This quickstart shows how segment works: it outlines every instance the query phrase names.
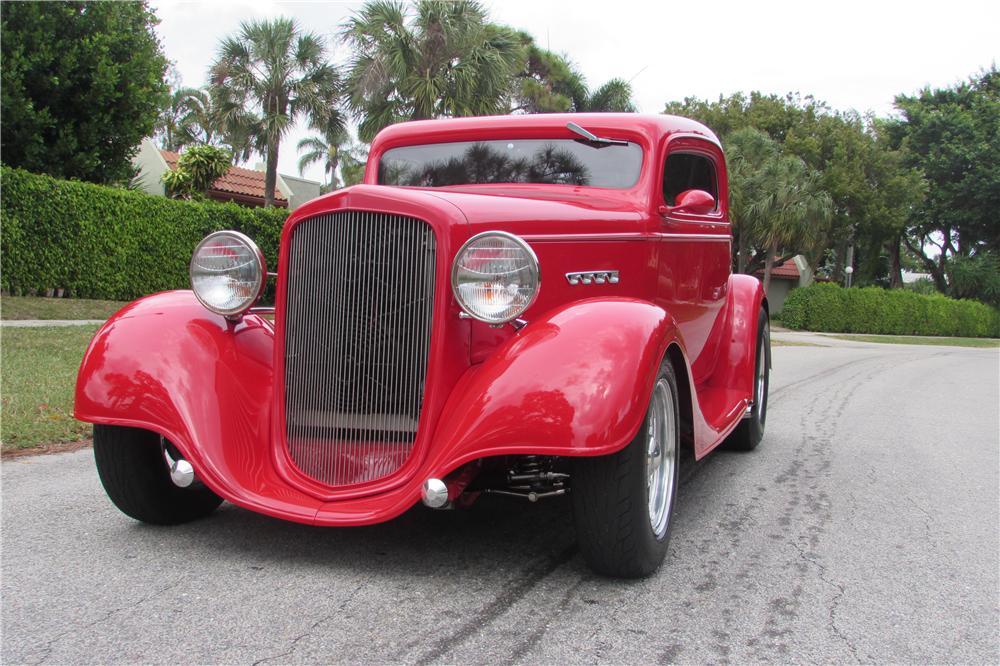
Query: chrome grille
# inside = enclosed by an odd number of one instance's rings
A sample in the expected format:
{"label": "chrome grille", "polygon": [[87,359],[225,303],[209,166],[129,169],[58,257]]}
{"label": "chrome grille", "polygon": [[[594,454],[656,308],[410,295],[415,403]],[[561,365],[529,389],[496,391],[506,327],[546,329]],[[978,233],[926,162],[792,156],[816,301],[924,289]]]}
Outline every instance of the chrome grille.
{"label": "chrome grille", "polygon": [[347,485],[375,480],[393,473],[405,463],[414,443],[423,399],[430,340],[435,277],[435,240],[432,228],[420,219],[359,211],[344,211],[309,219],[296,225],[290,243],[285,314],[285,428],[289,453],[302,472],[328,485]]}

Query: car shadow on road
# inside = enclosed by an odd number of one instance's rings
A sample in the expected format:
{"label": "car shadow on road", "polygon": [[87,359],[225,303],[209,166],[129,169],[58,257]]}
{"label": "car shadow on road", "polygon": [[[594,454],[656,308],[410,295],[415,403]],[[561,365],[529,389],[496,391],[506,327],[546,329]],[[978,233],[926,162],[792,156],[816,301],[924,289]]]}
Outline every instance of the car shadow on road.
{"label": "car shadow on road", "polygon": [[[515,498],[482,496],[470,509],[435,511],[418,504],[398,518],[377,525],[354,527],[319,527],[293,523],[258,514],[226,503],[208,518],[180,526],[162,527],[130,522],[122,523],[123,539],[160,548],[165,537],[176,548],[193,556],[244,562],[252,568],[294,564],[316,569],[370,571],[374,562],[385,573],[427,574],[433,571],[454,571],[493,567],[502,562],[549,562],[587,573],[587,567],[577,553],[569,497],[550,498],[535,504]],[[678,497],[678,508],[683,513],[686,496],[694,486],[700,486],[718,453],[697,463],[690,459],[682,469]],[[675,528],[687,521],[678,520]],[[675,531],[674,538],[684,538]]]}

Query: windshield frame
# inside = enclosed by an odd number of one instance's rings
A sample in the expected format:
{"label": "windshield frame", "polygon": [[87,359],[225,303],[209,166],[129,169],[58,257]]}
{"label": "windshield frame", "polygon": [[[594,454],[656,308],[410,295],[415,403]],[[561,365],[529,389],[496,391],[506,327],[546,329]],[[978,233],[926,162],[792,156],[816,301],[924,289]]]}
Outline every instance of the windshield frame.
{"label": "windshield frame", "polygon": [[594,145],[574,134],[558,136],[561,132],[543,130],[532,132],[519,131],[470,133],[466,136],[428,136],[422,141],[403,141],[383,144],[377,154],[372,154],[369,159],[376,161],[368,166],[374,182],[366,181],[381,186],[428,190],[438,190],[450,188],[539,187],[571,188],[575,190],[590,189],[608,193],[621,193],[632,192],[643,185],[646,174],[650,151],[641,134],[625,130],[608,132],[612,137],[629,140],[629,148],[638,148],[639,154],[634,178],[630,184],[622,186],[550,182],[516,181],[517,180],[478,183],[471,182],[437,185],[402,185],[381,183],[385,156],[398,149],[415,148],[447,144],[492,144],[506,142],[554,142],[590,145],[592,150],[621,150],[622,146],[606,146]]}

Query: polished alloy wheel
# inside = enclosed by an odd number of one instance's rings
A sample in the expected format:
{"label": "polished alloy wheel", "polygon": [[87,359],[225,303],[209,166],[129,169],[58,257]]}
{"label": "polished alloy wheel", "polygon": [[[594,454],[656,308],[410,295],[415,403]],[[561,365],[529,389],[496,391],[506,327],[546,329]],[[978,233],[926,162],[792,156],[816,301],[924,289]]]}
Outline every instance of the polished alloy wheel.
{"label": "polished alloy wheel", "polygon": [[668,382],[664,379],[660,379],[654,388],[649,414],[647,429],[646,464],[648,515],[653,532],[658,539],[666,533],[673,499],[673,485],[675,481],[674,467],[677,463],[676,416]]}
{"label": "polished alloy wheel", "polygon": [[763,427],[766,418],[767,388],[768,369],[767,366],[767,351],[770,347],[769,340],[769,326],[765,324],[762,335],[756,366],[756,391],[755,396],[760,423]]}

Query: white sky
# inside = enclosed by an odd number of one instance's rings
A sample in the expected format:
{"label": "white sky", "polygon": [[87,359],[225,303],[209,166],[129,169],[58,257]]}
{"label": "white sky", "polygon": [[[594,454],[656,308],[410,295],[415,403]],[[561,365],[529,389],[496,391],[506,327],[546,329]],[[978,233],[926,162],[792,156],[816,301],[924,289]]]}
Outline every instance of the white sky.
{"label": "white sky", "polygon": [[[891,114],[894,95],[914,92],[926,85],[944,88],[1000,61],[1000,2],[965,0],[929,3],[918,0],[903,2],[842,0],[838,2],[716,2],[701,0],[647,2],[575,0],[483,0],[492,20],[532,33],[538,44],[569,56],[594,87],[615,76],[631,79],[640,112],[659,113],[666,102],[693,96],[712,99],[738,91],[810,94],[836,108]],[[334,62],[345,62],[348,51],[335,39],[338,28],[362,2],[247,0],[184,1],[154,0],[153,6],[161,22],[157,30],[168,58],[176,63],[186,86],[202,87],[221,38],[237,31],[241,20],[284,15],[297,19],[300,25],[327,38],[334,47]],[[298,126],[281,144],[279,172],[298,175],[295,144],[309,132]],[[321,181],[322,169],[316,164],[304,176]]]}

